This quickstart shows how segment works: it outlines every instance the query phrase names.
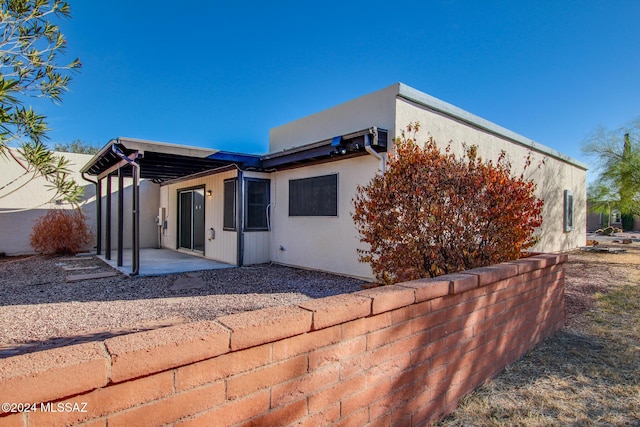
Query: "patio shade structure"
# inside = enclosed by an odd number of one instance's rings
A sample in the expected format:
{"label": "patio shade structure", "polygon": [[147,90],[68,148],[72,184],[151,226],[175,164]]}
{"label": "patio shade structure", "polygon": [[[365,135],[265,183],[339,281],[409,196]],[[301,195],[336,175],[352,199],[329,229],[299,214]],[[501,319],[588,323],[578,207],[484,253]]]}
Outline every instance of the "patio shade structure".
{"label": "patio shade structure", "polygon": [[[112,177],[118,177],[117,205],[117,263],[120,267],[123,262],[123,224],[124,218],[123,205],[123,181],[125,177],[133,179],[131,220],[132,224],[132,276],[139,273],[140,234],[139,223],[140,214],[139,191],[140,179],[147,179],[157,184],[198,173],[235,165],[239,167],[256,167],[260,165],[260,156],[233,153],[214,150],[125,138],[113,139],[95,155],[81,170],[82,177],[96,186],[97,229],[96,252],[102,254],[102,180],[106,183],[105,194],[112,194]],[[111,259],[111,238],[112,216],[111,196],[105,198],[105,258]],[[95,176],[95,180],[89,179],[87,175]]]}
{"label": "patio shade structure", "polygon": [[[132,275],[139,274],[140,232],[139,222],[140,214],[139,192],[140,179],[146,179],[157,184],[167,183],[214,173],[230,168],[238,168],[240,178],[244,170],[271,172],[360,156],[373,155],[379,159],[383,159],[378,153],[387,151],[388,131],[375,126],[350,133],[261,156],[127,138],[113,139],[96,154],[81,170],[84,179],[94,184],[96,188],[97,227],[97,254],[102,254],[102,181],[105,181],[105,195],[112,195],[112,177],[118,177],[117,206],[117,265],[122,267],[124,222],[123,181],[125,177],[133,179],[133,194],[131,218],[132,224]],[[111,197],[105,197],[105,258],[111,260],[111,238],[112,214]],[[239,246],[238,265],[242,265],[241,243]],[[93,181],[87,175],[97,177]],[[239,228],[238,232],[239,240],[242,232]],[[243,199],[240,193],[239,200]]]}

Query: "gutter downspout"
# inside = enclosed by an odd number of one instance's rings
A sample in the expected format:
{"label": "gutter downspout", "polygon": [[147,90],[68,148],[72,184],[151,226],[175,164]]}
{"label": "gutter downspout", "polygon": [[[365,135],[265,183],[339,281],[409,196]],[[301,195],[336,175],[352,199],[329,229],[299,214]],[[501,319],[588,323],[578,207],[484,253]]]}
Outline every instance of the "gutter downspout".
{"label": "gutter downspout", "polygon": [[[384,175],[386,169],[386,156],[375,151],[371,145],[371,135],[365,133],[364,137],[365,145],[365,149],[369,154],[373,156],[380,161],[380,169]],[[371,127],[370,130],[373,136],[374,144],[377,144],[378,136],[377,127]]]}
{"label": "gutter downspout", "polygon": [[86,181],[95,184],[96,208],[96,255],[101,255],[102,237],[102,211],[101,213],[102,205],[101,200],[102,198],[100,184],[100,180],[94,181],[90,179],[85,176],[85,172],[81,172],[81,177]]}
{"label": "gutter downspout", "polygon": [[138,158],[138,153],[136,153],[135,158],[131,159],[119,150],[114,143],[111,147],[113,152],[119,157],[127,162],[133,169],[133,226],[132,224],[133,237],[132,270],[131,275],[134,276],[139,274],[139,252],[140,248],[139,227],[139,208],[140,210],[139,194],[140,166],[134,161]]}

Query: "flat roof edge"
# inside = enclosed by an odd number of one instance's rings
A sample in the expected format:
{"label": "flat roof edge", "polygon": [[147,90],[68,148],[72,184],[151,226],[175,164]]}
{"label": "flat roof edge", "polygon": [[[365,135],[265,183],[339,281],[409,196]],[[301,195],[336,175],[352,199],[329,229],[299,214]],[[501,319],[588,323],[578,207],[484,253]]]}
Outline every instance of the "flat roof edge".
{"label": "flat roof edge", "polygon": [[491,133],[505,138],[520,145],[570,164],[584,170],[588,170],[588,165],[578,160],[564,154],[550,147],[546,146],[480,117],[453,105],[399,82],[398,89],[398,97],[402,98],[426,107],[432,110],[454,118]]}

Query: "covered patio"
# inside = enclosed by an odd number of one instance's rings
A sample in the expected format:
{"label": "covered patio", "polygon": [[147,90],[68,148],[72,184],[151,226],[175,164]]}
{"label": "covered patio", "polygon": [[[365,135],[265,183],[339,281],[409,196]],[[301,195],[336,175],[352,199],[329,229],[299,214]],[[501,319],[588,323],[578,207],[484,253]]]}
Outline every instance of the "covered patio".
{"label": "covered patio", "polygon": [[[83,178],[95,185],[97,217],[96,232],[96,254],[117,268],[129,275],[148,274],[164,274],[181,270],[160,272],[163,268],[158,252],[149,258],[151,252],[140,248],[140,214],[141,208],[139,187],[141,179],[147,179],[157,184],[202,172],[228,167],[251,167],[259,164],[259,156],[248,155],[127,138],[118,138],[111,141],[96,154],[81,170]],[[131,249],[126,250],[128,257],[128,267],[125,263],[124,226],[125,216],[123,198],[123,181],[125,177],[133,179],[132,208],[130,213],[131,229]],[[184,254],[177,254],[183,257],[181,263],[185,263],[185,268],[189,268],[187,260],[193,258],[192,263],[208,267],[194,269],[210,269],[215,262]],[[112,210],[111,197],[105,197],[105,212],[103,217],[102,204],[102,197],[113,193],[112,179],[117,177],[117,206]],[[117,230],[116,243],[112,246],[111,235],[114,219]],[[175,269],[178,262],[171,262]],[[94,176],[95,180],[88,178],[87,175]],[[105,240],[102,239],[104,225]],[[146,207],[156,210],[156,206]],[[143,256],[144,251],[147,255],[147,260]],[[114,254],[116,261],[111,262]],[[142,268],[142,263],[149,264]]]}
{"label": "covered patio", "polygon": [[[229,264],[168,249],[143,248],[139,250],[139,269],[137,274],[140,276],[153,276],[177,273],[183,273],[197,271],[231,268],[236,266]],[[133,269],[133,249],[124,249],[122,255],[122,265],[119,266],[114,256],[108,258],[104,255],[98,255],[98,257],[111,266],[128,276],[132,275]]]}

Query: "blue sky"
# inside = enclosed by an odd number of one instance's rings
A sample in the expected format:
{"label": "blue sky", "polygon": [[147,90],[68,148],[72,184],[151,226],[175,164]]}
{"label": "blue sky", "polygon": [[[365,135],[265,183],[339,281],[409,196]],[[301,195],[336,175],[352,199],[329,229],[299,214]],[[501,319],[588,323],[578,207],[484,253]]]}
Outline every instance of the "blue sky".
{"label": "blue sky", "polygon": [[122,136],[251,153],[267,153],[269,129],[385,87],[399,81],[585,162],[579,143],[599,125],[613,129],[640,115],[640,0],[589,1],[490,1],[332,1],[197,1],[117,0],[103,1],[70,0],[73,18],[61,24],[68,38],[68,58],[79,56],[83,64],[59,106],[48,103],[39,110],[49,117],[51,142],[69,142],[76,139],[103,146],[112,138]]}

